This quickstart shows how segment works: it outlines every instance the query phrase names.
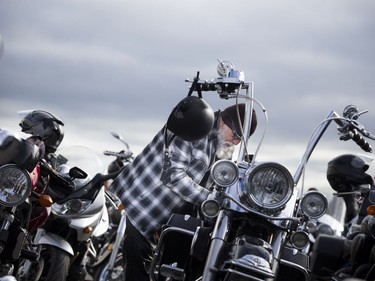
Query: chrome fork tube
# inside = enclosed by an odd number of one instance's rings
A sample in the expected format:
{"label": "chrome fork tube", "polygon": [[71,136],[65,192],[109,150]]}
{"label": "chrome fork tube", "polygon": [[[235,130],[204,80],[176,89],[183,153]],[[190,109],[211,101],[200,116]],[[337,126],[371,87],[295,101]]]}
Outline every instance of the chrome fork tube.
{"label": "chrome fork tube", "polygon": [[205,266],[203,271],[203,275],[201,280],[204,281],[215,280],[215,277],[219,263],[222,253],[225,249],[226,245],[227,236],[229,233],[230,225],[231,227],[230,219],[225,211],[221,210],[218,215],[215,226],[213,231],[209,250]]}
{"label": "chrome fork tube", "polygon": [[110,272],[111,272],[114,266],[119,249],[120,251],[123,249],[120,249],[121,243],[124,236],[125,231],[126,227],[126,212],[123,210],[122,210],[120,223],[119,224],[115,241],[113,247],[110,257],[107,270]]}

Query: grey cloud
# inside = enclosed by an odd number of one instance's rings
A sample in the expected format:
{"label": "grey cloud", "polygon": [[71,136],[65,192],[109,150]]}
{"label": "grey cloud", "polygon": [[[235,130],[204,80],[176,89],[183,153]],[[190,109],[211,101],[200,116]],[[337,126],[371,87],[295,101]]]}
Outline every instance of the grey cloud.
{"label": "grey cloud", "polygon": [[[312,130],[332,109],[341,112],[346,104],[355,104],[362,110],[370,110],[362,119],[368,130],[375,133],[375,110],[372,110],[375,66],[374,49],[375,5],[372,0],[361,1],[361,4],[347,0],[323,1],[250,1],[196,0],[183,2],[171,0],[153,2],[144,0],[134,2],[118,1],[67,0],[61,1],[17,1],[3,0],[0,4],[0,33],[4,40],[4,53],[0,61],[0,117],[4,125],[18,127],[17,110],[41,108],[55,113],[65,120],[67,131],[64,143],[69,144],[86,139],[100,152],[113,144],[109,130],[124,131],[130,143],[139,151],[164,123],[173,106],[187,94],[189,84],[184,79],[194,77],[199,70],[202,80],[216,77],[217,58],[232,61],[237,68],[244,71],[246,80],[255,82],[255,97],[264,104],[270,119],[264,149],[266,158],[282,158],[287,156],[281,152],[275,155],[284,144],[290,145],[290,152],[295,146],[295,155],[291,155],[284,161],[295,167]],[[319,148],[327,153],[317,153],[317,166],[323,167],[327,158],[343,151],[358,151],[351,143],[337,143],[337,135],[333,125]],[[204,93],[204,97],[217,110],[235,102],[219,100],[214,93]]]}

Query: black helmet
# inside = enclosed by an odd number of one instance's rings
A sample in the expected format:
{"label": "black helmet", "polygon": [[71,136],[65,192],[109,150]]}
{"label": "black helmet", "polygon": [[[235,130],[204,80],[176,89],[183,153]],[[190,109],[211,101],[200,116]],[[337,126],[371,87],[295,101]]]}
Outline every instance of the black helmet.
{"label": "black helmet", "polygon": [[167,124],[167,128],[173,133],[177,136],[187,141],[196,141],[202,138],[208,134],[213,127],[214,121],[214,113],[209,104],[199,97],[193,96],[188,96],[181,100],[177,105],[172,111],[168,119]]}
{"label": "black helmet", "polygon": [[64,136],[64,123],[60,119],[48,112],[41,110],[35,110],[28,113],[21,121],[19,125],[21,126],[23,132],[30,134],[37,137],[41,138],[45,145],[46,151],[47,153],[51,153],[55,152],[57,148],[60,144]]}
{"label": "black helmet", "polygon": [[360,156],[350,154],[346,154],[333,158],[328,164],[327,172],[326,176],[329,183],[334,190],[338,192],[347,192],[352,191],[352,187],[364,184],[374,184],[373,178],[369,175],[365,173],[368,170],[369,166]]}

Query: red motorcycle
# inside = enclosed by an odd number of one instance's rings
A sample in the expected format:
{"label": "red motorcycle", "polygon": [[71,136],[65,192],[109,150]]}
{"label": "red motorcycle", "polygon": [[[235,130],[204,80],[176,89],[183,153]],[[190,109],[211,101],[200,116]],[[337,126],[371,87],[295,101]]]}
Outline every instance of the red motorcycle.
{"label": "red motorcycle", "polygon": [[13,276],[19,280],[30,280],[23,277],[24,269],[26,261],[36,261],[39,256],[38,252],[31,244],[32,236],[36,229],[42,225],[48,217],[52,200],[50,196],[43,194],[46,190],[48,179],[41,176],[40,162],[44,154],[44,144],[40,139],[33,137],[26,139],[21,138],[19,135],[7,130],[0,130],[0,277],[7,276]]}

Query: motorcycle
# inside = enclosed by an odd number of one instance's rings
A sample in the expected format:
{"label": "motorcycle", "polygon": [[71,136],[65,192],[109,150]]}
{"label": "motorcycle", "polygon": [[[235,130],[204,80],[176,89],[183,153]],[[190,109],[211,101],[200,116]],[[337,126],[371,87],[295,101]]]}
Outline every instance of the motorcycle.
{"label": "motorcycle", "polygon": [[[328,203],[326,197],[318,191],[303,192],[303,184],[300,191],[297,186],[312,152],[329,125],[333,120],[336,124],[341,140],[354,140],[364,151],[371,151],[371,147],[363,137],[375,139],[357,120],[362,113],[354,106],[347,106],[341,116],[334,111],[330,112],[313,133],[300,163],[293,176],[286,167],[279,163],[257,161],[257,156],[265,131],[254,154],[248,154],[248,138],[242,138],[237,160],[218,160],[213,166],[210,172],[215,194],[200,205],[198,215],[173,214],[162,230],[156,246],[150,268],[150,279],[155,280],[197,280],[201,281],[220,280],[307,280],[309,275],[309,257],[303,250],[309,243],[307,224],[312,219],[317,219],[325,214]],[[243,136],[249,136],[252,110],[255,105],[260,107],[267,124],[267,116],[265,108],[254,96],[254,84],[245,82],[243,71],[237,71],[231,63],[219,61],[218,71],[219,77],[209,81],[199,79],[199,71],[191,84],[189,95],[195,90],[201,98],[203,91],[216,91],[222,99],[244,99],[246,106],[245,120],[243,126]]]}
{"label": "motorcycle", "polygon": [[41,171],[40,162],[44,154],[42,142],[33,137],[25,139],[10,131],[3,129],[0,132],[0,278],[7,276],[12,276],[18,280],[25,280],[25,275],[24,266],[27,261],[35,261],[39,258],[38,251],[34,248],[31,240],[37,228],[41,226],[48,218],[52,201],[51,197],[45,194],[47,187],[48,180],[41,175]]}
{"label": "motorcycle", "polygon": [[[375,279],[375,205],[375,187],[371,178],[372,183],[367,182],[362,184],[352,185],[350,189],[342,190],[333,194],[338,198],[345,197],[349,200],[351,196],[355,200],[359,207],[356,211],[356,215],[348,222],[344,237],[332,237],[325,235],[318,238],[312,252],[311,275],[311,280],[331,280],[340,281],[349,278],[356,278],[356,280],[362,280],[371,281]],[[328,244],[330,250],[327,251]]]}
{"label": "motorcycle", "polygon": [[311,253],[314,245],[318,237],[322,235],[325,235],[337,237],[343,237],[344,229],[344,225],[338,220],[332,216],[326,213],[321,217],[315,220],[310,220],[307,225],[310,244],[305,250],[311,257]]}
{"label": "motorcycle", "polygon": [[306,247],[305,252],[311,256],[312,249],[315,242],[317,238],[321,235],[328,235],[338,237],[343,237],[345,228],[344,224],[343,217],[345,210],[344,202],[337,197],[335,195],[328,204],[327,212],[322,216],[317,219],[311,219],[307,224],[307,229],[310,242],[310,246]]}
{"label": "motorcycle", "polygon": [[99,237],[105,234],[108,229],[109,219],[105,199],[105,193],[104,182],[116,177],[120,171],[109,174],[103,174],[99,172],[103,170],[99,158],[94,152],[87,148],[78,146],[60,150],[55,153],[54,167],[46,161],[42,163],[50,178],[48,190],[54,200],[49,218],[37,231],[33,243],[41,247],[40,258],[37,265],[41,273],[39,280],[85,280],[87,274],[86,265],[89,251],[93,249],[93,237]]}
{"label": "motorcycle", "polygon": [[120,141],[125,145],[125,149],[118,152],[108,151],[109,150],[104,151],[104,155],[110,156],[114,156],[117,158],[111,162],[108,167],[108,173],[109,173],[120,170],[121,169],[127,164],[133,161],[134,160],[133,153],[130,149],[129,145],[120,134],[117,133],[112,131],[111,135]]}
{"label": "motorcycle", "polygon": [[[106,189],[107,207],[109,214],[110,222],[110,226],[106,234],[97,238],[93,239],[96,251],[91,252],[87,265],[93,280],[123,280],[123,275],[122,252],[117,250],[121,249],[121,243],[124,235],[126,220],[126,213],[119,198],[113,193]],[[133,160],[134,158],[129,146],[122,136],[115,132],[111,132],[112,136],[119,140],[125,145],[125,149],[118,152],[104,150],[104,155],[117,157],[108,165],[108,173],[112,173],[121,169]]]}

